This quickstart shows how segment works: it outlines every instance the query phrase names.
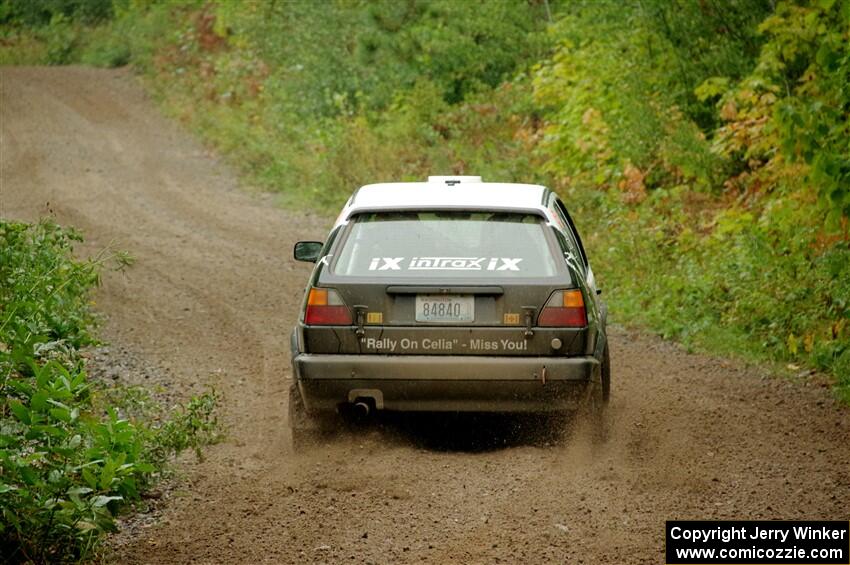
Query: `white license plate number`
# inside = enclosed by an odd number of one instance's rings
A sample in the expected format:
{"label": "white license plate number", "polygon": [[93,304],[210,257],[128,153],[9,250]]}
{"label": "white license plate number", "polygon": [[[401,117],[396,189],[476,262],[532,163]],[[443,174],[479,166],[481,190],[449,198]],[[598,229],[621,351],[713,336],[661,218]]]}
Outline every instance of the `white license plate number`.
{"label": "white license plate number", "polygon": [[452,295],[416,295],[415,321],[419,322],[434,323],[453,323],[472,322],[474,318],[474,296]]}

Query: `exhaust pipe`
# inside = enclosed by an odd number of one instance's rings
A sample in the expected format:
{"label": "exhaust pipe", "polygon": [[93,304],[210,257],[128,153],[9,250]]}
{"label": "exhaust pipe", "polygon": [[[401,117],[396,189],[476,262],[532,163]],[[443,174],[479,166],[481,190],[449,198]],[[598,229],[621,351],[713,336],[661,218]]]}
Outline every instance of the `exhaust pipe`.
{"label": "exhaust pipe", "polygon": [[366,403],[361,401],[354,404],[354,409],[356,414],[361,417],[367,417],[370,412],[370,406]]}

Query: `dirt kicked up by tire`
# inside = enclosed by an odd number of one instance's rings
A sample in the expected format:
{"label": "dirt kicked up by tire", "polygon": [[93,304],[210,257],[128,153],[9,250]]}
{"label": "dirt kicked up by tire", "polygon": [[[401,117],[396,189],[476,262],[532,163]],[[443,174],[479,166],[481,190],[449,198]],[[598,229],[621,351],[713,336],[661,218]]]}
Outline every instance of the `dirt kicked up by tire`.
{"label": "dirt kicked up by tire", "polygon": [[557,443],[535,441],[520,422],[456,420],[397,421],[343,432],[316,448],[295,454],[289,446],[289,394],[288,341],[308,271],[288,258],[295,240],[322,238],[330,221],[274,207],[268,199],[250,195],[227,167],[177,126],[161,117],[130,72],[69,68],[0,68],[0,215],[31,220],[50,213],[85,232],[89,252],[111,243],[134,254],[137,264],[127,273],[107,275],[96,304],[107,317],[103,337],[141,352],[176,375],[169,387],[185,395],[211,382],[224,393],[228,440],[210,449],[204,462],[183,461],[184,481],[154,525],[117,536],[109,558],[120,563],[301,563],[305,562],[448,563],[536,562],[663,563],[664,520],[679,518],[850,519],[850,414],[835,404],[825,384],[807,377],[789,381],[729,360],[685,353],[677,346],[633,332],[612,328],[610,356],[616,379],[608,407],[608,441],[600,445],[576,431]]}

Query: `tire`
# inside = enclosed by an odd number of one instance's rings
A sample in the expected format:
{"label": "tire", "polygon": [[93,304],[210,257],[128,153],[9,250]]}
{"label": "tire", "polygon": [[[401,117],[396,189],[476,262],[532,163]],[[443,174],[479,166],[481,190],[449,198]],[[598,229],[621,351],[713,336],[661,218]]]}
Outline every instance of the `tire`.
{"label": "tire", "polygon": [[609,348],[607,342],[603,352],[601,367],[602,397],[604,405],[607,406],[610,399],[611,377],[611,370]]}
{"label": "tire", "polygon": [[593,382],[589,383],[583,407],[584,417],[589,428],[592,439],[596,442],[602,443],[608,440],[608,426],[607,409],[610,397],[610,358],[607,343],[602,356],[600,371],[600,382]]}

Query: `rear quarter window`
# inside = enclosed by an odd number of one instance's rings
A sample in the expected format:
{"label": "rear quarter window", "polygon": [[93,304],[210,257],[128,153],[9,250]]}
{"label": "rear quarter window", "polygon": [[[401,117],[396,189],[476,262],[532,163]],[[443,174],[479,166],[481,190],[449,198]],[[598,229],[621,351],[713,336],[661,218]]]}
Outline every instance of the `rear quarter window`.
{"label": "rear quarter window", "polygon": [[335,276],[411,279],[491,279],[534,279],[555,277],[559,272],[542,217],[533,214],[494,212],[385,212],[360,214],[353,219],[330,268]]}

